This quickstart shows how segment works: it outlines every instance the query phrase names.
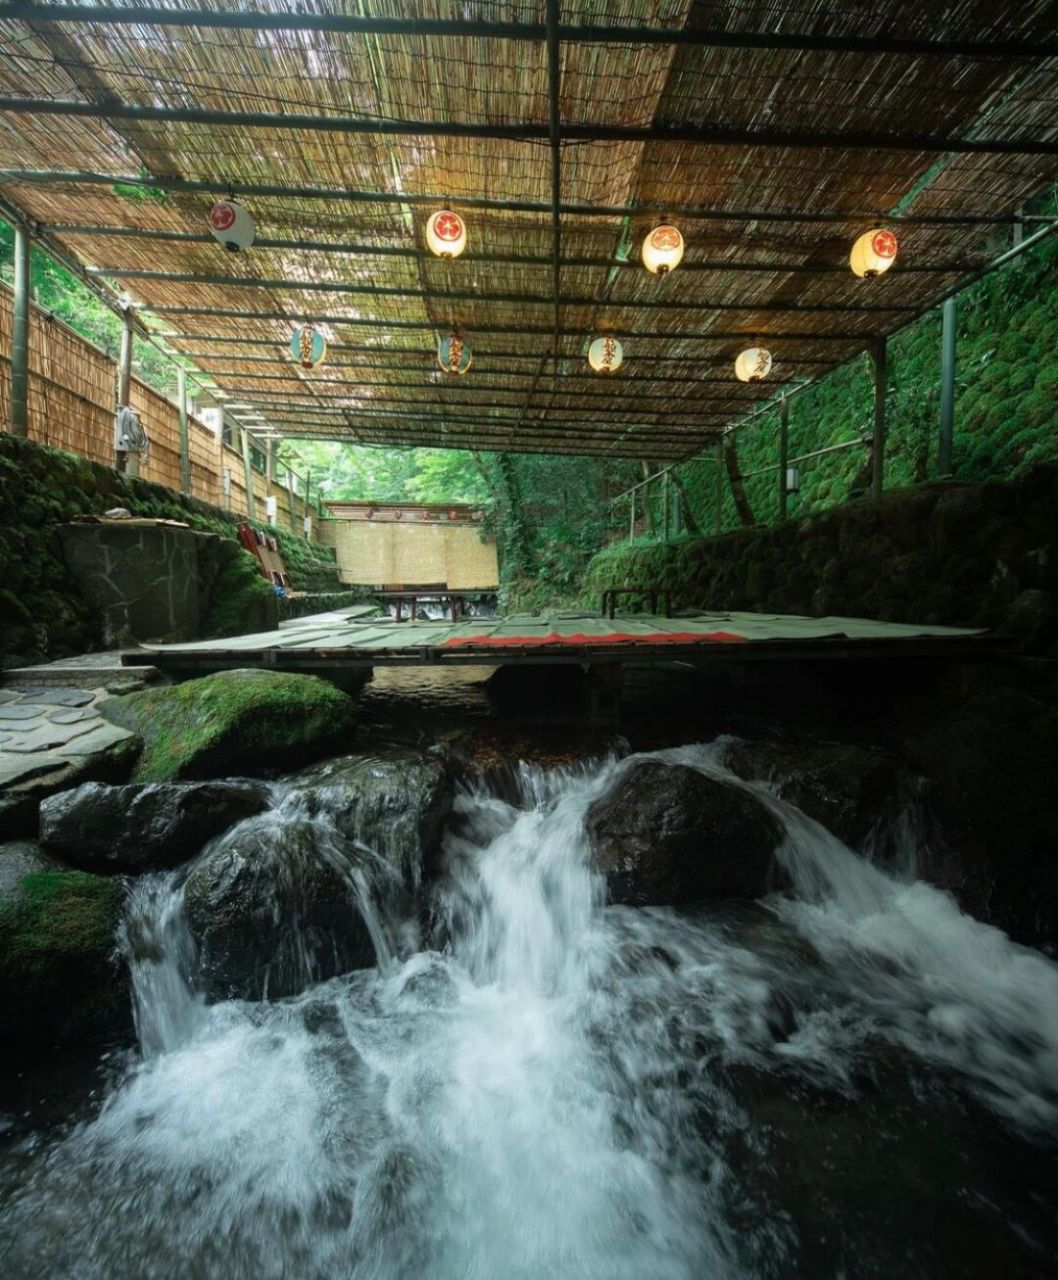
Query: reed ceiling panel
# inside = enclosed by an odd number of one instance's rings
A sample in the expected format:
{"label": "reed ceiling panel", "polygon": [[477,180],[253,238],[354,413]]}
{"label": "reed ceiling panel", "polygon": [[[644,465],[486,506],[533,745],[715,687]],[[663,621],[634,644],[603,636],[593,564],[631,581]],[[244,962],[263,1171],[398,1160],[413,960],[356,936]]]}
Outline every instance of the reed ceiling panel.
{"label": "reed ceiling panel", "polygon": [[[672,449],[665,432],[694,443],[773,393],[781,382],[815,376],[855,354],[1010,245],[1010,224],[900,225],[900,260],[890,275],[868,286],[845,271],[850,245],[869,217],[1010,216],[1058,178],[1056,156],[960,153],[899,147],[565,138],[560,149],[561,255],[556,319],[548,58],[544,40],[98,23],[0,20],[0,96],[95,103],[99,119],[0,110],[0,189],[10,203],[46,227],[63,248],[88,268],[212,277],[207,282],[115,275],[109,282],[145,308],[196,308],[196,314],[160,313],[152,323],[239,397],[297,417],[342,407],[394,414],[356,427],[375,443],[458,442],[491,421],[506,447],[538,449],[549,443],[594,451]],[[560,44],[559,129],[700,127],[767,132],[909,134],[1038,142],[1058,138],[1058,63],[1055,59],[575,40]],[[986,42],[1055,40],[1058,0],[953,0],[941,7],[889,0],[868,6],[848,0],[647,0],[563,0],[561,22],[772,34]],[[107,118],[107,104],[220,112],[263,112],[376,121],[536,127],[536,138],[435,136],[264,124]],[[256,219],[259,244],[236,256],[203,237],[207,212],[217,196],[255,186],[281,189],[242,197]],[[662,279],[638,266],[643,236],[668,211],[688,240],[684,268]],[[471,230],[468,255],[445,263],[426,253],[426,221],[442,201],[460,211]],[[775,354],[773,379],[759,387],[715,383],[745,343],[759,336]],[[293,327],[316,316],[332,347],[327,365],[305,374],[284,356]],[[459,19],[544,24],[544,0],[473,0],[459,6]],[[449,385],[437,371],[433,351],[439,330],[464,328],[476,354],[470,374]],[[587,340],[607,328],[622,334],[626,364],[613,380],[584,377]],[[390,5],[390,17],[451,20],[454,6],[435,0]],[[346,14],[338,0],[305,0],[305,13]],[[686,432],[687,414],[700,406],[707,426]],[[386,253],[339,251],[333,246],[371,246]],[[91,226],[154,234],[101,235]],[[171,7],[193,12],[193,0],[169,0]]]}

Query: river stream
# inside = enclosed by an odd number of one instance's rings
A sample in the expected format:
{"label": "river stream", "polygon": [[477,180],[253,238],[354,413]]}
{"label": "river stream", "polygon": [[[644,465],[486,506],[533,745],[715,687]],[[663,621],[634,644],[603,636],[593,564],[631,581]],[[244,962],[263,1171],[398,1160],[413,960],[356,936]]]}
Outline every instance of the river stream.
{"label": "river stream", "polygon": [[[194,947],[181,911],[185,870],[140,878],[129,896],[126,927],[141,1052],[113,1065],[106,1087],[81,1118],[14,1144],[0,1166],[0,1270],[7,1280],[338,1280],[719,1280],[1051,1276],[1058,1251],[1058,966],[961,913],[947,894],[872,866],[760,783],[739,782],[723,769],[724,742],[656,753],[756,791],[782,823],[785,891],[762,902],[675,910],[606,906],[603,882],[589,870],[584,811],[625,764],[613,759],[548,773],[525,766],[500,797],[477,783],[460,789],[428,910],[419,918],[391,918],[406,899],[362,878],[356,888],[378,952],[378,967],[318,983],[283,1001],[208,1003],[189,981]],[[247,820],[278,841],[297,798],[276,783],[272,821]]]}

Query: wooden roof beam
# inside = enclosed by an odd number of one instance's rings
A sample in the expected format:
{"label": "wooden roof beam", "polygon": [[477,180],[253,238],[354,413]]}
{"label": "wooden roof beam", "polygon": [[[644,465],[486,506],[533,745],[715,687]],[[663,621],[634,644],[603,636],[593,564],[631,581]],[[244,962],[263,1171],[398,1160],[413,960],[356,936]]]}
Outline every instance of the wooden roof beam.
{"label": "wooden roof beam", "polygon": [[[440,120],[395,120],[299,112],[230,111],[194,106],[152,106],[128,103],[95,103],[81,100],[0,95],[0,112],[35,116],[175,124],[203,124],[227,129],[250,128],[393,137],[434,137],[529,141],[550,141],[549,125],[531,122],[498,124]],[[1058,138],[999,138],[863,131],[828,131],[766,127],[751,128],[678,122],[646,125],[618,125],[601,123],[563,125],[562,135],[565,142],[675,142],[689,145],[887,151],[966,154],[1058,155]]]}
{"label": "wooden roof beam", "polygon": [[[547,39],[547,23],[507,21],[353,16],[341,14],[270,10],[177,9],[146,5],[97,5],[90,7],[53,4],[31,4],[24,0],[0,4],[0,18],[50,22],[234,30],[284,30],[355,35],[393,35],[405,37],[498,39],[540,43]],[[564,41],[597,44],[667,45],[762,50],[798,50],[808,52],[848,52],[874,55],[1041,59],[1058,56],[1058,43],[1052,40],[908,39],[881,33],[868,36],[835,36],[813,33],[737,31],[705,27],[665,27],[630,24],[557,24],[557,37]]]}
{"label": "wooden roof beam", "polygon": [[[457,209],[476,209],[550,215],[550,202],[484,197],[454,197],[447,195],[363,190],[218,179],[189,179],[137,174],[124,175],[75,170],[48,170],[5,167],[0,168],[0,181],[68,185],[130,186],[188,194],[294,199],[439,208],[450,204]],[[859,211],[748,209],[720,209],[714,206],[667,204],[609,205],[563,202],[560,209],[564,216],[589,217],[663,216],[693,221],[828,224],[870,224],[880,219],[895,225],[948,226],[979,225],[1012,226],[1020,222],[1055,221],[1053,216],[982,213],[920,214],[908,213],[888,214],[883,210]]]}

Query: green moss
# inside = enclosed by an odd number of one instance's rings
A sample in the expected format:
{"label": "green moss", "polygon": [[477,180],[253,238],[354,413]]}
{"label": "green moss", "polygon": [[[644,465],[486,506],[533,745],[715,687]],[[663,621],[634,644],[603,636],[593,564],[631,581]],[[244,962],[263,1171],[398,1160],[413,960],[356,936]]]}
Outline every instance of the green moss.
{"label": "green moss", "polygon": [[0,1035],[6,1045],[28,1048],[99,1038],[131,1029],[131,1013],[127,974],[116,953],[116,936],[121,917],[124,892],[119,880],[70,871],[29,874],[21,880],[22,897],[0,908]]}
{"label": "green moss", "polygon": [[138,783],[233,775],[259,776],[294,767],[347,747],[355,726],[355,707],[351,699],[327,682],[316,677],[263,671],[231,671],[109,700],[102,709],[109,719],[140,734],[145,744],[132,779]]}
{"label": "green moss", "polygon": [[210,589],[210,609],[202,624],[202,634],[204,638],[224,637],[272,629],[276,624],[276,599],[274,589],[262,576],[258,562],[254,556],[245,550],[240,550],[239,554],[223,565]]}
{"label": "green moss", "polygon": [[0,932],[5,958],[22,966],[31,966],[60,957],[108,956],[113,948],[123,896],[120,882],[81,871],[32,873],[22,880],[23,898],[0,910]]}

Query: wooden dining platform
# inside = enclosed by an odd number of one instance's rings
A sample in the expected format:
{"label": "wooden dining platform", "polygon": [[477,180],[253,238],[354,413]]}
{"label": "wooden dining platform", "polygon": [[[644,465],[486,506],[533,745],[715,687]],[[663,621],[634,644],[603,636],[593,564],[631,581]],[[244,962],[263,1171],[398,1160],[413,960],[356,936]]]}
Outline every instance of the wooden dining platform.
{"label": "wooden dining platform", "polygon": [[302,671],[356,667],[479,664],[560,664],[603,665],[683,661],[696,665],[715,662],[873,657],[900,658],[979,654],[1002,651],[1003,641],[977,630],[830,617],[816,618],[758,613],[685,611],[672,618],[641,614],[604,618],[594,613],[565,612],[452,622],[398,622],[339,611],[289,622],[280,630],[229,638],[168,645],[145,644],[121,655],[125,666],[149,665],[169,671],[189,674],[249,667]]}

